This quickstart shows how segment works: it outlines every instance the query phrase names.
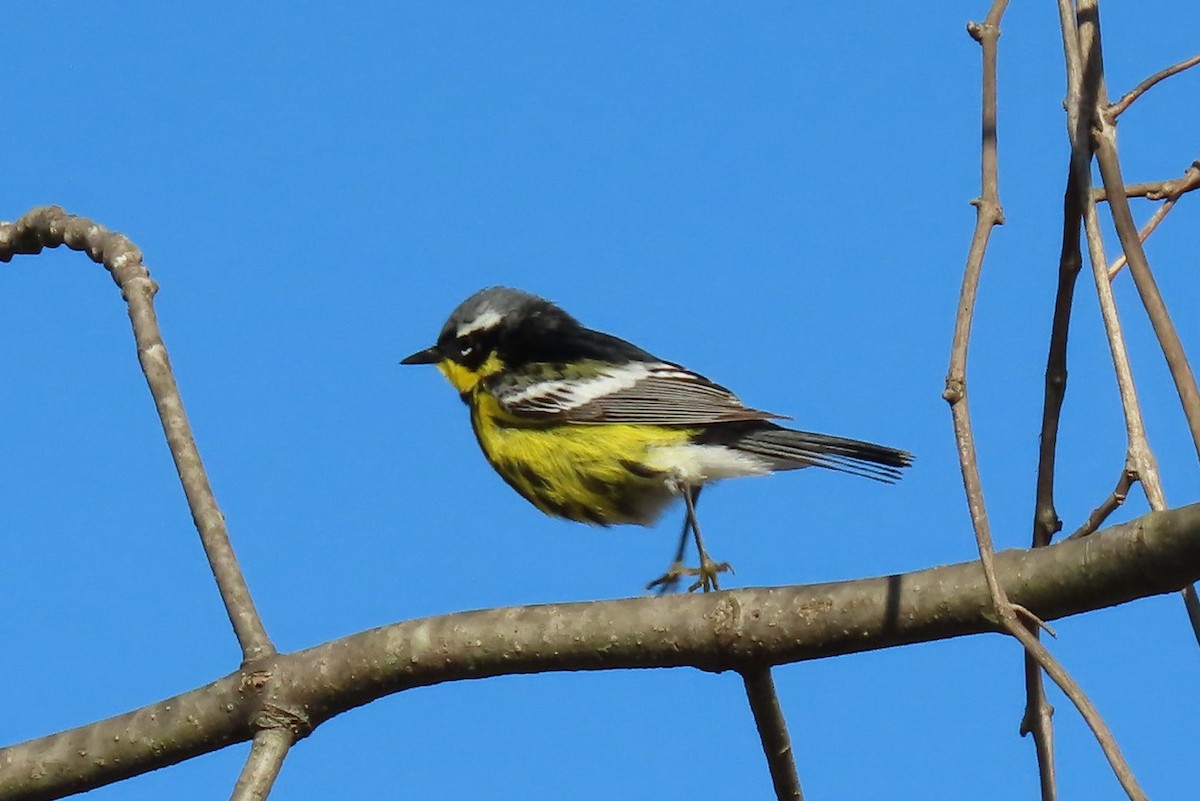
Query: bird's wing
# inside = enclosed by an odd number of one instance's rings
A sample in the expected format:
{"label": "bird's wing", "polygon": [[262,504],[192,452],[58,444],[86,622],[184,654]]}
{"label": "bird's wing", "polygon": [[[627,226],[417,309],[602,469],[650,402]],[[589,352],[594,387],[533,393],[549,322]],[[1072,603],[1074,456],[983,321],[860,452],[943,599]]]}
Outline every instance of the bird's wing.
{"label": "bird's wing", "polygon": [[747,407],[729,390],[690,370],[667,362],[633,361],[617,365],[596,365],[596,369],[583,375],[544,377],[534,380],[511,380],[492,389],[502,408],[515,416],[579,424],[638,424],[676,426],[706,425],[725,422],[779,419],[783,416]]}

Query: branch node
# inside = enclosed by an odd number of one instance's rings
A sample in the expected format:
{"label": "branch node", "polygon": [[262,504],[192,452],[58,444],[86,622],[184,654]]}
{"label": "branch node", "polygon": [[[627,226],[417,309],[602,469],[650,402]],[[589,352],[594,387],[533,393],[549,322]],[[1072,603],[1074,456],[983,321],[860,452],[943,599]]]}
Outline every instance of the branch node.
{"label": "branch node", "polygon": [[946,380],[946,385],[942,395],[943,399],[951,405],[953,405],[961,401],[965,392],[965,381],[961,378],[952,376],[948,376]]}
{"label": "branch node", "polygon": [[973,21],[968,21],[966,25],[966,30],[972,39],[982,44],[985,38],[990,37],[994,39],[1000,37],[1000,32],[999,27],[988,22],[981,23]]}
{"label": "branch node", "polygon": [[[1029,709],[1023,717],[1019,729],[1019,735],[1023,737],[1027,736],[1034,731],[1035,723],[1034,725]],[[1055,707],[1046,700],[1043,707],[1044,711],[1043,714],[1046,719],[1051,719],[1055,711]]]}

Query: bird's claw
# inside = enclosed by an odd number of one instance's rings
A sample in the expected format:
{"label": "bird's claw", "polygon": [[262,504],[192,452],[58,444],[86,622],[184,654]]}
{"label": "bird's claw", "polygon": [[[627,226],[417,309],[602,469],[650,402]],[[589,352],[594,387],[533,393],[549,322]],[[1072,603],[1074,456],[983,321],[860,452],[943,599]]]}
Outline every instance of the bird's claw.
{"label": "bird's claw", "polygon": [[719,590],[718,574],[724,572],[733,573],[733,567],[727,562],[716,562],[704,557],[699,568],[687,568],[687,574],[698,576],[697,580],[688,587],[688,593],[701,589],[705,592]]}
{"label": "bird's claw", "polygon": [[674,562],[665,573],[647,584],[645,589],[656,591],[661,595],[674,590],[683,576],[693,576],[698,578],[687,589],[688,593],[701,589],[705,592],[719,589],[718,574],[725,572],[734,573],[733,567],[727,562],[716,562],[707,558],[703,558],[699,567],[687,567],[681,562]]}

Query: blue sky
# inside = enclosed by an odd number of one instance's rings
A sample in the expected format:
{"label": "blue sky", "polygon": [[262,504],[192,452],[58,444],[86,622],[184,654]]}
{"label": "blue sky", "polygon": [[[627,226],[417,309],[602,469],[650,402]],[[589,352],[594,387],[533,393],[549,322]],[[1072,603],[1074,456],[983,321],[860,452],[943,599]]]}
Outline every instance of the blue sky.
{"label": "blue sky", "polygon": [[[988,4],[728,4],[224,4],[182,9],[64,2],[10,10],[8,149],[0,219],[52,202],[131,235],[160,284],[158,314],[192,423],[252,590],[277,645],[290,651],[384,623],[452,610],[633,595],[670,560],[679,513],[654,528],[595,529],[542,517],[493,475],[476,449],[462,405],[434,370],[397,367],[399,358],[430,343],[453,305],[481,286],[506,283],[553,298],[581,319],[726,383],[750,404],[795,416],[798,426],[911,449],[918,462],[898,487],[813,471],[728,484],[706,493],[700,514],[713,555],[736,565],[735,586],[829,581],[912,570],[974,555],[943,389],[954,310],[978,191],[979,50],[963,30]],[[128,710],[210,681],[236,668],[238,653],[199,547],[136,361],[123,304],[108,275],[78,254],[55,252],[0,268],[0,332],[4,339],[0,442],[0,574],[9,658],[0,663],[0,743],[19,741]],[[766,797],[770,784],[737,676],[678,670],[504,678],[407,692],[334,719],[289,755],[275,797],[600,798]],[[1024,699],[1018,646],[993,635],[784,667],[775,673],[809,797],[1035,797],[1033,744],[1016,736]],[[999,548],[1028,544],[1042,382],[1054,286],[1066,161],[1060,38],[1052,8],[1016,3],[1004,21],[1000,71],[1001,193],[1008,219],[989,250],[971,356],[970,384],[985,490]],[[1054,650],[1099,705],[1152,797],[1183,797],[1196,787],[1196,649],[1178,598],[1166,596],[1058,623]],[[1120,410],[1089,276],[1080,279],[1060,461],[1059,510],[1070,530],[1113,488],[1124,449]],[[1114,95],[1193,51],[1200,8],[1175,0],[1146,7],[1108,3],[1103,10],[1109,86]],[[1121,144],[1129,181],[1174,178],[1195,158],[1197,72],[1155,89],[1122,119]],[[1196,462],[1166,372],[1127,278],[1117,282],[1136,374],[1171,504],[1197,500]],[[1149,243],[1149,254],[1186,346],[1200,353],[1191,197]],[[92,793],[95,799],[219,797],[231,787],[248,747],[239,746]],[[1062,797],[1119,798],[1120,791],[1077,713],[1054,692]],[[1136,491],[1117,520],[1146,511]]]}

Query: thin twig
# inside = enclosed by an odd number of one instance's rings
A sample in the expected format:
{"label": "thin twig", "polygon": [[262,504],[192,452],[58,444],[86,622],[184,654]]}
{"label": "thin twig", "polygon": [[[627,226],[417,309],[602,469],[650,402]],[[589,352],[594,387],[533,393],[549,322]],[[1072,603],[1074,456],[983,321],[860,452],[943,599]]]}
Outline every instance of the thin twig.
{"label": "thin twig", "polygon": [[1128,492],[1138,477],[1135,469],[1127,465],[1122,470],[1114,489],[1106,499],[1097,507],[1092,512],[1087,519],[1068,539],[1075,539],[1089,535],[1095,532],[1115,510],[1121,506],[1127,498]]}
{"label": "thin twig", "polygon": [[[1113,293],[1106,266],[1106,259],[1099,217],[1094,203],[1088,203],[1085,220],[1088,244],[1104,324],[1112,357],[1126,425],[1127,443],[1126,469],[1135,472],[1153,511],[1166,509],[1166,500],[1156,462],[1147,437]],[[1200,615],[1193,613],[1194,590],[1190,597],[1186,587],[1183,596],[1197,641],[1200,642]]]}
{"label": "thin twig", "polygon": [[1159,71],[1144,80],[1123,96],[1107,110],[1111,119],[1115,119],[1143,94],[1158,83],[1168,78],[1200,63],[1200,53],[1176,64]]}
{"label": "thin twig", "polygon": [[[1176,387],[1191,434],[1198,458],[1200,458],[1200,391],[1177,331],[1172,321],[1160,292],[1141,243],[1128,201],[1121,190],[1124,185],[1115,141],[1116,133],[1112,121],[1101,118],[1096,137],[1096,156],[1102,178],[1108,193],[1108,207],[1122,247],[1127,258],[1130,271],[1146,312],[1157,337]],[[1148,477],[1139,470],[1143,484],[1148,486]]]}
{"label": "thin twig", "polygon": [[[1058,280],[1045,373],[1043,410],[1032,537],[1032,547],[1046,547],[1062,526],[1054,500],[1056,453],[1060,418],[1067,385],[1067,351],[1071,310],[1076,282],[1082,263],[1080,243],[1082,208],[1079,189],[1090,167],[1091,153],[1087,121],[1080,109],[1093,107],[1097,76],[1085,76],[1080,60],[1072,9],[1060,3],[1060,27],[1064,40],[1068,127],[1072,144],[1063,203],[1063,234],[1060,249]],[[1032,733],[1038,769],[1041,801],[1057,801],[1053,727],[1054,708],[1046,696],[1042,669],[1033,653],[1027,650],[1023,653],[1026,702],[1019,731],[1023,737]],[[1037,638],[1037,629],[1029,625],[1030,632]]]}
{"label": "thin twig", "polygon": [[1148,801],[1147,797],[1138,784],[1101,715],[1071,676],[1048,651],[1040,640],[1023,626],[1007,627],[1012,636],[1016,637],[1063,692],[1075,704],[1099,743],[1127,794],[1135,801]]}
{"label": "thin twig", "polygon": [[[1173,196],[1177,197],[1200,188],[1200,176],[1193,174],[1193,170],[1200,170],[1200,159],[1191,164],[1184,175],[1173,179],[1139,183],[1126,185],[1123,192],[1127,198],[1142,197],[1151,200],[1161,200]],[[1105,188],[1103,186],[1093,188],[1093,196],[1097,203],[1107,201],[1108,194]]]}
{"label": "thin twig", "polygon": [[[1044,381],[1044,394],[1032,536],[1032,547],[1046,547],[1063,526],[1054,501],[1055,475],[1059,425],[1067,384],[1067,358],[1071,313],[1075,287],[1082,263],[1082,255],[1079,243],[1082,213],[1078,189],[1083,175],[1089,169],[1090,149],[1072,147],[1067,183],[1064,193],[1063,231],[1058,268],[1058,279]],[[1041,801],[1057,801],[1054,753],[1053,724],[1054,708],[1046,696],[1041,666],[1031,652],[1023,651],[1026,703],[1019,730],[1022,737],[1032,733],[1038,769]],[[1084,82],[1080,65],[1067,58],[1069,126],[1079,128]],[[1074,35],[1073,21],[1062,28]],[[1039,636],[1035,626],[1027,626],[1034,636]]]}
{"label": "thin twig", "polygon": [[[1074,68],[1080,77],[1081,89],[1072,96],[1079,98],[1080,105],[1074,109],[1073,124],[1069,126],[1073,155],[1088,146],[1081,138],[1087,134],[1087,126],[1094,120],[1096,105],[1088,101],[1094,95],[1097,105],[1103,94],[1103,65],[1098,36],[1098,11],[1094,1],[1081,0],[1073,16],[1070,0],[1059,0],[1060,20],[1064,26],[1063,41],[1069,72]],[[1122,787],[1130,798],[1139,801],[1145,796],[1103,719],[1069,676],[1059,676],[1061,668],[1054,663],[1053,669],[1039,658],[1039,663],[1073,701],[1094,733]],[[1090,173],[1082,173],[1077,187],[1084,211],[1090,258],[1097,283],[1107,264],[1095,233],[1096,207],[1090,192]],[[1119,376],[1129,368],[1110,286],[1106,278],[1098,291],[1113,358]],[[1127,430],[1131,432],[1135,423],[1141,425],[1132,382],[1126,384],[1119,380],[1123,403],[1131,398],[1131,403],[1125,403]],[[1152,471],[1153,458],[1148,449],[1135,453],[1131,444],[1129,458],[1137,465],[1143,458]],[[1029,635],[1037,649],[1030,649],[1036,656],[1042,648],[1040,641]]]}
{"label": "thin twig", "polygon": [[1082,214],[1078,189],[1080,177],[1087,168],[1090,152],[1077,153],[1073,151],[1069,167],[1067,184],[1064,196],[1064,222],[1058,269],[1058,281],[1044,381],[1043,415],[1040,437],[1032,543],[1034,547],[1045,546],[1062,527],[1054,502],[1054,483],[1059,423],[1067,385],[1067,350],[1074,290],[1082,262],[1079,240]]}
{"label": "thin twig", "polygon": [[270,728],[259,731],[253,739],[250,753],[231,795],[231,801],[262,801],[266,799],[280,771],[283,761],[295,740],[293,733],[288,728]]}
{"label": "thin twig", "polygon": [[[1165,201],[1157,208],[1151,217],[1138,233],[1138,242],[1144,243],[1175,205],[1183,193],[1193,188],[1200,187],[1200,167],[1195,161],[1187,170],[1182,178],[1172,182],[1170,186],[1166,191]],[[1115,278],[1127,261],[1123,251],[1108,270],[1109,280]]]}
{"label": "thin twig", "polygon": [[94,261],[107,267],[128,305],[139,361],[150,389],[189,506],[225,606],[246,661],[276,653],[256,609],[230,543],[227,530],[203,466],[170,364],[154,311],[153,298],[158,288],[144,265],[140,251],[123,235],[110,231],[88,219],[68,214],[57,206],[35,208],[14,223],[0,223],[0,262],[8,262],[15,254],[35,254],[47,247],[66,245],[71,249],[86,252]]}
{"label": "thin twig", "polygon": [[1010,607],[1018,619],[1023,620],[1029,630],[1035,634],[1039,631],[1043,631],[1053,638],[1057,638],[1057,634],[1054,629],[1031,610],[1024,606],[1010,600]]}
{"label": "thin twig", "polygon": [[1070,676],[1053,658],[1038,639],[1018,619],[994,573],[994,551],[980,480],[966,393],[966,359],[975,299],[983,260],[991,229],[1003,219],[999,204],[996,135],[996,57],[999,20],[1006,5],[1005,0],[995,1],[984,24],[968,26],[969,32],[982,44],[983,56],[982,149],[981,158],[982,192],[977,204],[977,221],[968,256],[944,396],[951,405],[962,473],[981,563],[998,624],[1015,637],[1073,701],[1096,736],[1124,787],[1134,799],[1144,798],[1101,716]]}
{"label": "thin twig", "polygon": [[[1116,143],[1116,120],[1113,115],[1101,112],[1108,104],[1102,84],[1096,123],[1095,142],[1096,158],[1102,180],[1108,193],[1108,207],[1142,304],[1154,330],[1175,385],[1188,425],[1196,454],[1200,459],[1200,390],[1180,339],[1160,292],[1139,238],[1128,199],[1123,192],[1124,184]],[[1153,458],[1146,443],[1145,466],[1138,464],[1138,474],[1153,509],[1160,510],[1167,506]],[[1088,13],[1095,19],[1094,34],[1096,59],[1102,61],[1099,22],[1098,0],[1079,0],[1080,14]],[[1200,643],[1200,616],[1192,613],[1195,595],[1184,593],[1184,599],[1196,639]]]}
{"label": "thin twig", "polygon": [[803,797],[787,728],[769,666],[762,666],[743,671],[742,675],[747,696],[767,761],[777,799],[781,800],[802,801]]}
{"label": "thin twig", "polygon": [[[1177,199],[1169,199],[1160,205],[1148,221],[1138,232],[1138,241],[1143,245],[1165,217],[1175,205]],[[1122,252],[1108,269],[1108,277],[1110,281],[1116,277],[1127,262],[1127,256]]]}
{"label": "thin twig", "polygon": [[994,551],[979,472],[968,401],[966,374],[971,328],[983,262],[992,228],[1005,222],[998,191],[998,158],[996,136],[996,56],[1000,22],[1008,0],[994,0],[984,23],[968,23],[967,32],[982,46],[982,93],[981,196],[972,202],[976,209],[976,222],[967,258],[956,318],[944,398],[950,404],[965,492],[986,582],[996,613],[1000,618],[1015,622],[1015,616],[995,576]]}
{"label": "thin twig", "polygon": [[[1155,459],[1150,448],[1114,295],[1107,277],[1107,261],[1097,206],[1091,198],[1090,187],[1084,187],[1084,198],[1086,239],[1101,311],[1125,419],[1127,440],[1127,468],[1136,472],[1153,510],[1166,507]],[[1097,0],[1079,0],[1080,44],[1085,59],[1102,70],[1103,64]],[[1106,126],[1099,112],[1107,103],[1102,81],[1092,115],[1094,141],[1098,152],[1103,138],[1097,129]],[[1109,193],[1110,209],[1115,201],[1126,201],[1120,193],[1121,182],[1105,181]],[[1153,294],[1162,303],[1156,287]],[[1113,150],[1109,155],[1113,160],[1117,156]]]}
{"label": "thin twig", "polygon": [[1199,645],[1200,643],[1200,600],[1194,585],[1188,585],[1181,590],[1189,620]]}
{"label": "thin twig", "polygon": [[1057,797],[1055,769],[1053,727],[1052,720],[1055,710],[1045,694],[1042,666],[1034,655],[1027,650],[1024,655],[1024,664],[1026,691],[1026,704],[1019,730],[1021,736],[1033,735],[1039,774],[1040,798],[1044,801],[1054,801]]}
{"label": "thin twig", "polygon": [[[999,23],[1007,3],[998,0],[992,6],[984,24],[969,26],[968,31],[982,46],[982,110],[981,197],[976,202],[977,218],[966,265],[957,316],[945,397],[950,402],[961,469],[980,560],[998,624],[1022,641],[1026,651],[1041,667],[1048,654],[1039,655],[1026,641],[1040,645],[1035,636],[1023,626],[995,576],[994,551],[979,473],[966,389],[966,367],[971,324],[982,266],[991,230],[1003,221],[998,188],[998,159],[996,135],[996,72]],[[1039,763],[1044,787],[1047,780],[1053,785],[1052,763],[1048,753],[1039,748]]]}

